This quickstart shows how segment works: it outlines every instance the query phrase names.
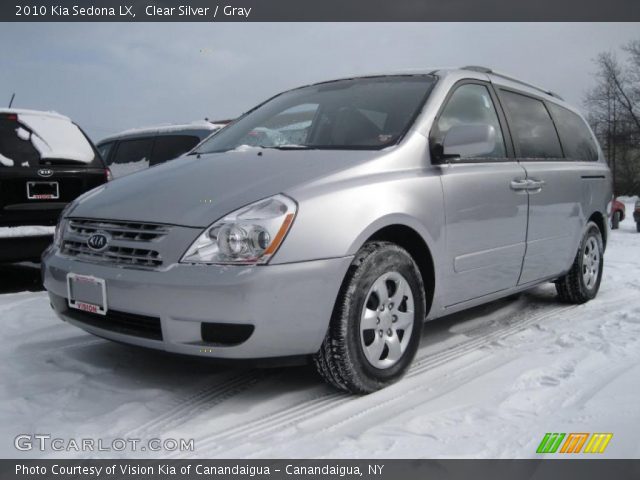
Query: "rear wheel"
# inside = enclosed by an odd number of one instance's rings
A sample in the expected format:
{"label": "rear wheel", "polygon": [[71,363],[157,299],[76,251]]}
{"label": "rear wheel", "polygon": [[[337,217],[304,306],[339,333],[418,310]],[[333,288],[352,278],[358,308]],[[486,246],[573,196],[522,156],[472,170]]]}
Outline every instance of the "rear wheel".
{"label": "rear wheel", "polygon": [[386,242],[369,242],[359,251],[349,269],[340,291],[326,337],[319,351],[314,357],[316,368],[325,381],[340,389],[359,394],[369,393],[380,389],[398,380],[406,371],[418,348],[423,321],[425,317],[425,295],[421,275],[411,256],[399,246]]}
{"label": "rear wheel", "polygon": [[573,264],[569,272],[565,275],[556,281],[556,289],[561,299],[568,302],[577,304],[584,303],[594,298],[597,294],[601,281],[603,266],[603,243],[601,233],[597,225],[593,222],[589,222]]}
{"label": "rear wheel", "polygon": [[614,229],[614,230],[619,228],[620,218],[621,220],[621,214],[619,211],[615,211],[613,214],[611,224],[611,228]]}

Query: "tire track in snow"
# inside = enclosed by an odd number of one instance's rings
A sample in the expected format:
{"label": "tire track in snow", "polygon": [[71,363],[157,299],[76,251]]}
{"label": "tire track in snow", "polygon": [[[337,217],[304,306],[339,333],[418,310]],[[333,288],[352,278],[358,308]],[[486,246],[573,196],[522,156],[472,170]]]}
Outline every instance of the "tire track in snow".
{"label": "tire track in snow", "polygon": [[[536,324],[547,320],[560,314],[565,314],[563,320],[567,320],[581,313],[583,305],[566,305],[526,318],[521,321],[481,336],[473,340],[463,342],[451,349],[445,350],[439,355],[427,356],[415,363],[404,378],[410,379],[417,377],[447,363],[460,359],[464,356],[485,347],[491,347],[494,343],[524,331]],[[336,430],[352,421],[359,420],[369,414],[374,413],[381,408],[386,408],[385,412],[389,412],[389,406],[397,405],[397,400],[415,392],[431,388],[432,384],[424,384],[407,390],[403,390],[381,403],[378,399],[369,399],[369,397],[355,398],[362,403],[372,405],[362,411],[362,405],[358,405],[358,413],[349,414],[338,421],[331,422],[321,428],[323,432]],[[625,295],[610,295],[605,299],[599,301],[595,308],[602,308],[612,304],[616,304]],[[458,382],[444,392],[439,390],[431,396],[435,398],[455,388],[465,382]],[[397,410],[406,410],[407,406],[405,401]],[[426,399],[422,397],[415,402],[415,404],[423,403]]]}
{"label": "tire track in snow", "polygon": [[[368,402],[376,404],[378,400],[375,395],[360,397],[337,391],[329,391],[324,394],[280,409],[260,419],[247,421],[227,429],[219,433],[196,440],[196,445],[200,448],[212,447],[216,450],[234,440],[267,436],[277,431],[312,419],[317,420],[319,415],[328,411],[333,411],[344,405]],[[494,342],[526,329],[532,324],[570,310],[577,309],[578,305],[569,305],[551,309],[541,313],[504,326],[496,328],[493,332],[464,340],[457,344],[438,353],[420,355],[415,361],[404,378],[409,379],[418,376],[425,372],[462,357],[482,347],[491,346]],[[349,416],[324,428],[326,430],[337,424],[341,425],[353,417]],[[390,401],[395,401],[400,397],[405,396],[408,392],[403,390],[394,395]],[[484,328],[478,327],[465,332],[468,334]],[[402,385],[402,381],[395,386]],[[424,388],[430,388],[427,384]]]}
{"label": "tire track in snow", "polygon": [[270,373],[258,370],[251,370],[238,376],[236,375],[226,379],[222,383],[218,383],[205,387],[186,397],[178,400],[175,406],[146,422],[126,432],[123,436],[130,437],[137,436],[143,439],[146,432],[156,436],[211,408],[247,390],[268,377]]}

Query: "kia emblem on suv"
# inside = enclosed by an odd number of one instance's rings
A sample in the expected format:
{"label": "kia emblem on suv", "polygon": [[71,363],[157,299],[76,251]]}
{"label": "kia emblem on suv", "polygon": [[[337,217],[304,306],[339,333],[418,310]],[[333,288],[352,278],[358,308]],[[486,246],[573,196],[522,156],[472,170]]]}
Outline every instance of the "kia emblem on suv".
{"label": "kia emblem on suv", "polygon": [[37,171],[38,175],[42,177],[51,177],[53,174],[54,173],[52,169],[48,169],[44,168]]}
{"label": "kia emblem on suv", "polygon": [[87,241],[88,247],[92,250],[98,252],[104,251],[107,247],[110,240],[110,235],[105,232],[96,232],[89,237]]}

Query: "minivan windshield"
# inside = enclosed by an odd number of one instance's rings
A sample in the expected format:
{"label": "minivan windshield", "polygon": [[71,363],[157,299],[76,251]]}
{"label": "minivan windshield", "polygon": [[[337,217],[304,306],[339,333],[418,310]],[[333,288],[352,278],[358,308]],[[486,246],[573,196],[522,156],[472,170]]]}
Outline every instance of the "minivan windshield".
{"label": "minivan windshield", "polygon": [[407,131],[420,111],[435,82],[435,77],[431,75],[394,75],[340,80],[318,84],[285,92],[260,105],[198,146],[194,153],[213,153],[253,147],[287,149],[379,149],[397,143]]}

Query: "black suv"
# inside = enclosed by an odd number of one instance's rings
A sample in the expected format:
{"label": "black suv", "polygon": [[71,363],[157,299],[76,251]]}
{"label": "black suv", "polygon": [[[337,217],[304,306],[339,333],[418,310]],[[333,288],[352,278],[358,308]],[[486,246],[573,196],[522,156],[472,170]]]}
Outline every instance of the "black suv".
{"label": "black suv", "polygon": [[51,242],[55,224],[63,208],[81,194],[108,181],[110,174],[94,145],[81,129],[68,118],[52,112],[0,109],[0,262],[7,262],[38,259],[43,251]]}

